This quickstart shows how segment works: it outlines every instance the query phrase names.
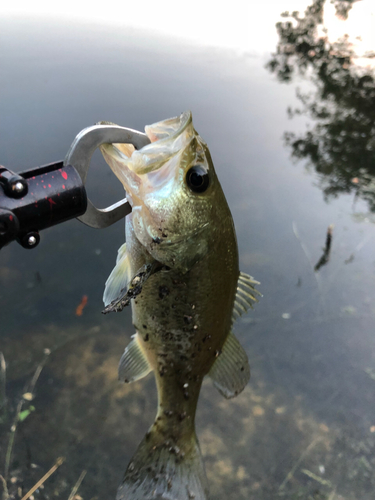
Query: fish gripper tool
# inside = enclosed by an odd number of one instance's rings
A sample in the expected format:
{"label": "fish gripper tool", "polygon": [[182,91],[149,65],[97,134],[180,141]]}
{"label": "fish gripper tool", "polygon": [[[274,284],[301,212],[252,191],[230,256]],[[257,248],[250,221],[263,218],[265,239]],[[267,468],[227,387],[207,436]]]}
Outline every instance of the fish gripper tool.
{"label": "fish gripper tool", "polygon": [[39,231],[77,217],[82,222],[90,227],[99,228],[107,227],[128,215],[131,211],[131,207],[126,198],[104,209],[97,208],[88,198],[86,193],[85,184],[93,152],[103,143],[128,143],[139,149],[151,142],[144,133],[131,129],[114,125],[104,125],[100,124],[85,128],[76,137],[71,145],[64,161],[55,162],[28,170],[16,173],[0,165],[0,249],[11,241],[16,240],[25,248],[35,248],[40,240]]}

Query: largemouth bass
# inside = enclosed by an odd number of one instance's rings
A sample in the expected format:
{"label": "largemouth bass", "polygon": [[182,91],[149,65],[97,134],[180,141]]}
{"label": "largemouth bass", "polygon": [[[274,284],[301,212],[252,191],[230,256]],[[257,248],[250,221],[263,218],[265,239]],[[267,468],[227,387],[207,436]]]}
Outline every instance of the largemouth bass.
{"label": "largemouth bass", "polygon": [[116,265],[106,283],[104,301],[107,310],[119,310],[131,300],[133,322],[136,333],[122,356],[119,367],[119,378],[127,383],[137,380],[154,371],[158,393],[158,408],[155,421],[144,438],[128,466],[116,496],[117,500],[205,500],[209,491],[194,424],[197,404],[203,378],[209,374],[220,393],[227,398],[234,397],[244,389],[251,375],[246,354],[231,331],[234,321],[251,307],[256,298],[253,278],[239,271],[237,243],[231,214],[214,168],[207,145],[193,128],[191,112],[186,112],[179,116],[144,128],[152,143],[137,151],[131,145],[107,144],[101,147],[105,160],[123,184],[133,211],[126,219],[126,243],[119,250]]}

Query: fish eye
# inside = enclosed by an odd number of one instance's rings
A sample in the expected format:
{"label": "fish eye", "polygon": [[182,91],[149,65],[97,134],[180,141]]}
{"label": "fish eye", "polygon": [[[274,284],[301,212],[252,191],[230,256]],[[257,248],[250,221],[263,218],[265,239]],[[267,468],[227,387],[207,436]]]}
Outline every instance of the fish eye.
{"label": "fish eye", "polygon": [[209,183],[209,176],[207,172],[203,167],[199,165],[195,165],[189,169],[186,175],[186,180],[187,184],[191,191],[197,193],[201,193],[207,190]]}

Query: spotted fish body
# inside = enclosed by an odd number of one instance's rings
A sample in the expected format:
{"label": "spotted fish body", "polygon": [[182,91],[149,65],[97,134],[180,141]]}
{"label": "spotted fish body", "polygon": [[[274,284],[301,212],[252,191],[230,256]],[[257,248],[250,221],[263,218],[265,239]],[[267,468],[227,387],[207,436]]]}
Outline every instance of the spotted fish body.
{"label": "spotted fish body", "polygon": [[213,166],[207,146],[194,129],[190,111],[179,116],[145,128],[152,143],[138,151],[128,145],[104,145],[101,149],[106,160],[124,186],[133,209],[126,221],[126,245],[120,248],[116,265],[106,284],[104,300],[106,306],[133,289],[132,312],[136,334],[122,356],[118,376],[127,383],[138,379],[153,371],[158,391],[158,409],[155,421],[138,448],[127,469],[116,500],[189,500],[205,500],[209,491],[194,426],[196,408],[203,378],[209,374],[220,392],[227,398],[235,396],[245,387],[250,375],[246,354],[231,331],[233,321],[250,307],[255,298],[254,281],[250,276],[239,272],[237,243],[231,214]]}

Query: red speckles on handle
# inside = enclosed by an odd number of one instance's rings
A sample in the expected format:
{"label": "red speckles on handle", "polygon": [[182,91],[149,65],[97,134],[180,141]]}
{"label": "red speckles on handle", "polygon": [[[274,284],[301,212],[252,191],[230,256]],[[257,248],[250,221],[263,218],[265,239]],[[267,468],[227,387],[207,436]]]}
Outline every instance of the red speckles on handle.
{"label": "red speckles on handle", "polygon": [[65,185],[63,183],[62,188],[65,189]]}
{"label": "red speckles on handle", "polygon": [[63,171],[61,174],[64,179],[67,180],[68,176],[66,172]]}

